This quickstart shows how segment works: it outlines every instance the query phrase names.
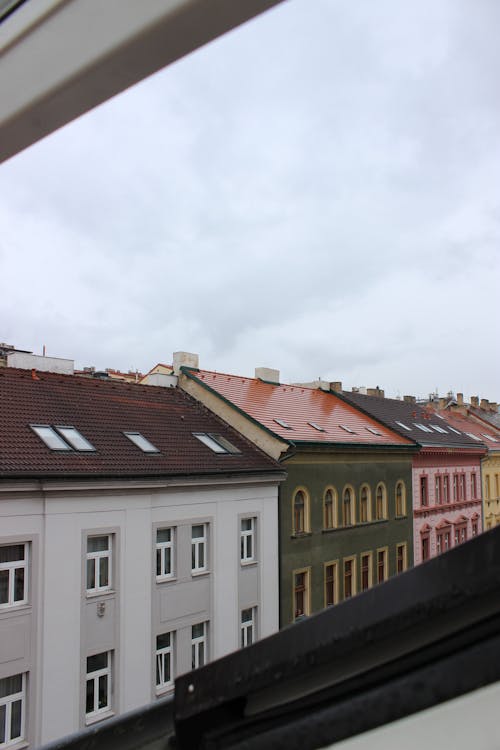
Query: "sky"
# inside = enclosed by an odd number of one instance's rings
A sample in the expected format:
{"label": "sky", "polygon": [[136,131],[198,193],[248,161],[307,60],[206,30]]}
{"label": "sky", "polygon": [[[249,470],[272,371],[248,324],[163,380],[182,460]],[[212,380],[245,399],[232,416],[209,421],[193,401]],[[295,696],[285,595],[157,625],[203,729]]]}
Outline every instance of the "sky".
{"label": "sky", "polygon": [[68,125],[0,166],[0,340],[34,352],[75,359],[75,366],[147,371],[158,362],[171,362],[173,351],[198,352],[202,368],[251,376],[258,365],[279,369],[281,381],[341,380],[345,388],[379,385],[390,396],[461,392],[500,401],[500,362],[498,296],[500,288],[500,98],[498,94],[500,4],[495,0],[423,0],[409,4],[394,0],[290,0],[186,57]]}

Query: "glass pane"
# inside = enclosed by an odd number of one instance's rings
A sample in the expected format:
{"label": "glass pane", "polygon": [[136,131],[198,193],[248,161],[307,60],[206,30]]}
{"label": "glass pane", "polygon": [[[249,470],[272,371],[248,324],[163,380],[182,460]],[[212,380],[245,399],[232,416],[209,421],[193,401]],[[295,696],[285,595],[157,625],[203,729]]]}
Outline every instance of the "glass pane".
{"label": "glass pane", "polygon": [[203,538],[204,536],[204,526],[203,524],[201,525],[197,525],[192,527],[192,538],[194,539],[199,538]]}
{"label": "glass pane", "polygon": [[200,642],[198,646],[198,656],[199,660],[198,662],[198,666],[202,667],[205,663],[205,646],[204,642]]}
{"label": "glass pane", "polygon": [[158,576],[162,575],[161,564],[161,550],[157,549],[156,554],[156,575]]}
{"label": "glass pane", "polygon": [[164,563],[165,567],[164,574],[169,576],[172,572],[171,556],[171,549],[167,548],[164,552],[165,552],[164,557]]}
{"label": "glass pane", "polygon": [[32,426],[32,428],[37,435],[41,438],[48,448],[52,450],[61,450],[68,451],[72,449],[52,428],[47,426],[37,427]]}
{"label": "glass pane", "polygon": [[87,589],[95,589],[95,562],[92,558],[92,560],[87,560]]}
{"label": "glass pane", "polygon": [[158,543],[163,542],[170,542],[171,540],[171,530],[172,529],[169,528],[165,529],[158,529],[157,532],[157,541]]}
{"label": "glass pane", "polygon": [[166,633],[158,636],[157,637],[157,650],[164,648],[166,648],[170,646],[170,633]]}
{"label": "glass pane", "polygon": [[193,643],[192,648],[192,669],[195,669],[196,667],[196,647]]}
{"label": "glass pane", "polygon": [[86,687],[86,714],[90,713],[94,711],[94,680],[87,680]]}
{"label": "glass pane", "polygon": [[252,542],[253,540],[251,535],[250,535],[246,537],[247,547],[247,552],[246,557],[248,558],[252,558],[253,554],[252,546]]}
{"label": "glass pane", "polygon": [[57,429],[62,436],[70,443],[73,448],[80,451],[94,451],[95,449],[90,442],[73,427],[57,427]]}
{"label": "glass pane", "polygon": [[15,568],[14,591],[14,601],[20,601],[24,600],[24,580],[25,572],[24,568]]}
{"label": "glass pane", "polygon": [[98,701],[99,699],[98,708],[100,709],[108,707],[108,675],[103,675],[99,677],[99,692]]}
{"label": "glass pane", "polygon": [[108,664],[108,653],[104,652],[87,658],[87,674],[97,671],[101,669],[107,668]]}
{"label": "glass pane", "polygon": [[139,448],[144,452],[149,453],[157,453],[160,451],[152,443],[139,433],[127,433],[126,431],[125,435]]}
{"label": "glass pane", "polygon": [[156,663],[156,684],[157,686],[162,684],[162,681],[160,673],[160,669],[162,665],[161,663],[162,661],[161,656],[157,656]]}
{"label": "glass pane", "polygon": [[11,729],[10,733],[12,739],[21,737],[22,700],[17,700],[12,704],[11,713]]}
{"label": "glass pane", "polygon": [[8,603],[8,597],[9,575],[9,570],[0,570],[0,604],[4,604]]}
{"label": "glass pane", "polygon": [[22,673],[14,676],[6,678],[0,679],[0,698],[14,695],[22,691]]}
{"label": "glass pane", "polygon": [[104,557],[99,559],[100,578],[99,583],[100,587],[107,586],[109,585],[109,557]]}
{"label": "glass pane", "polygon": [[21,561],[25,559],[25,544],[17,545],[0,546],[0,563],[9,562]]}
{"label": "glass pane", "polygon": [[248,519],[243,519],[241,522],[241,526],[242,530],[246,530],[247,531],[252,529],[252,519],[250,518]]}
{"label": "glass pane", "polygon": [[198,567],[196,563],[196,546],[194,545],[192,545],[192,557],[191,564],[192,570],[194,570]]}
{"label": "glass pane", "polygon": [[165,654],[163,658],[163,659],[164,682],[169,682],[171,678],[170,663],[170,658],[169,654]]}
{"label": "glass pane", "polygon": [[6,741],[5,734],[6,712],[6,705],[0,705],[0,746]]}
{"label": "glass pane", "polygon": [[204,635],[204,623],[200,623],[192,626],[192,639],[196,638],[201,637]]}
{"label": "glass pane", "polygon": [[96,536],[94,537],[89,537],[87,541],[87,550],[90,554],[92,552],[105,551],[109,549],[109,536]]}

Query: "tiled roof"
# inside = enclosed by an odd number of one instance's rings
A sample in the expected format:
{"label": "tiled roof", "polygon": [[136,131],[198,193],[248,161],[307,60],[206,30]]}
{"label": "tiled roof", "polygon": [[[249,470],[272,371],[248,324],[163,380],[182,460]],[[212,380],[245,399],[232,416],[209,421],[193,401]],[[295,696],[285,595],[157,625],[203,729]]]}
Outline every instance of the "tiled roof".
{"label": "tiled roof", "polygon": [[[147,386],[43,372],[2,368],[0,372],[0,477],[82,476],[89,478],[100,476],[113,477],[219,474],[246,472],[277,471],[280,466],[196,401],[179,389]],[[95,452],[81,453],[74,451],[52,452],[31,429],[29,424],[75,426],[95,448]],[[217,433],[223,436],[242,452],[235,454],[217,454],[193,436],[193,432]],[[159,449],[158,453],[145,454],[124,435],[122,431],[138,431]]]}
{"label": "tiled roof", "polygon": [[[442,410],[438,412],[450,425],[464,434],[477,446],[481,443],[488,447],[489,450],[493,450],[500,451],[500,430],[493,425],[481,424],[471,417],[462,415],[462,414],[448,410]],[[476,440],[470,436],[476,436]]]}
{"label": "tiled roof", "polygon": [[469,407],[469,412],[473,415],[491,424],[498,429],[500,429],[500,413],[496,412],[487,412],[482,409],[471,407]]}
{"label": "tiled roof", "polygon": [[[478,447],[479,443],[465,434],[464,430],[454,426],[452,422],[448,422],[448,412],[441,412],[439,417],[430,407],[422,407],[417,404],[395,399],[384,398],[353,392],[343,392],[341,397],[350,403],[359,407],[392,428],[414,440],[421,446],[435,446]],[[457,430],[459,434],[451,429],[450,426]]]}
{"label": "tiled roof", "polygon": [[[185,374],[213,390],[283,440],[293,443],[302,442],[323,444],[330,443],[347,444],[407,446],[414,442],[399,435],[340,399],[332,393],[306,387],[289,385],[277,385],[256,379],[201,370],[197,371],[184,369]],[[290,429],[276,421],[283,421]],[[323,429],[318,430],[313,424]]]}

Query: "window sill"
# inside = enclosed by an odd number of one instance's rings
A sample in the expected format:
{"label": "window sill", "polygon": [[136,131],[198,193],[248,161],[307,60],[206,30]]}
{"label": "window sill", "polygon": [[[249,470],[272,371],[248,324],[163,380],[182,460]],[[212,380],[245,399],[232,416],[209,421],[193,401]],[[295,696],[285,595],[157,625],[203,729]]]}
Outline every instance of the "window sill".
{"label": "window sill", "polygon": [[21,615],[31,611],[32,607],[31,603],[23,603],[25,604],[4,605],[0,605],[0,618],[11,616]]}
{"label": "window sill", "polygon": [[241,567],[250,567],[255,566],[258,564],[258,560],[253,559],[251,560],[242,560],[240,561]]}
{"label": "window sill", "polygon": [[169,694],[173,693],[174,689],[174,682],[169,685],[161,688],[157,688],[155,694],[157,698],[161,698]]}
{"label": "window sill", "polygon": [[306,532],[300,532],[292,533],[291,538],[293,538],[298,539],[312,536],[312,532],[308,531]]}
{"label": "window sill", "polygon": [[108,596],[116,594],[116,590],[112,589],[105,589],[107,590],[97,591],[96,592],[90,591],[86,591],[86,598],[89,599],[94,599],[100,597]]}
{"label": "window sill", "polygon": [[191,574],[192,578],[206,576],[210,574],[210,570],[206,570],[194,571],[192,569]]}
{"label": "window sill", "polygon": [[156,579],[156,583],[161,585],[166,583],[177,582],[177,576],[175,575],[173,576],[167,576],[161,577],[157,576]]}
{"label": "window sill", "polygon": [[88,726],[95,724],[106,719],[110,718],[115,715],[114,711],[110,709],[98,715],[89,717],[86,716],[85,721],[85,725]]}
{"label": "window sill", "polygon": [[25,750],[23,749],[29,747],[29,742],[23,739],[21,739],[17,742],[13,743],[9,745],[8,746],[9,749],[12,748],[12,750]]}

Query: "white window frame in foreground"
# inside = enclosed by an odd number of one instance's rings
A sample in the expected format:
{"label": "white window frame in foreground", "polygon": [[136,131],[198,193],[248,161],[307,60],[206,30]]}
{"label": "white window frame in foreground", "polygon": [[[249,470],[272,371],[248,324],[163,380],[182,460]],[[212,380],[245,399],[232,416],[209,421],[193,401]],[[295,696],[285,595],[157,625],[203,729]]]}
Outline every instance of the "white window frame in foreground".
{"label": "white window frame in foreground", "polygon": [[196,669],[205,665],[208,661],[208,622],[203,622],[201,623],[197,623],[192,626],[192,637],[191,641],[192,651],[192,669]]}
{"label": "white window frame in foreground", "polygon": [[[2,579],[7,582],[6,601],[0,601],[0,610],[24,605],[28,603],[28,574],[29,552],[29,543],[22,543],[4,544],[0,545],[0,553],[4,550],[13,549],[19,547],[23,547],[23,557],[5,561],[1,561],[3,554],[0,555],[0,582]],[[16,590],[16,582],[22,589],[22,597],[19,599],[20,590]],[[6,554],[7,558],[10,555]]]}
{"label": "white window frame in foreground", "polygon": [[162,634],[159,634],[156,639],[156,690],[157,694],[161,693],[173,688],[175,675],[174,672],[174,650],[175,634],[173,631]]}
{"label": "white window frame in foreground", "polygon": [[241,610],[241,649],[251,645],[257,640],[257,607],[252,607]]}
{"label": "white window frame in foreground", "polygon": [[[208,523],[191,524],[191,550],[192,554],[191,561],[191,570],[192,574],[196,574],[203,573],[208,571]],[[194,530],[201,528],[202,532],[201,536],[194,536]]]}
{"label": "white window frame in foreground", "polygon": [[240,520],[240,559],[243,564],[254,562],[256,559],[256,550],[255,546],[256,542],[256,529],[257,521],[256,517],[247,517]]}
{"label": "white window frame in foreground", "polygon": [[[0,679],[0,717],[3,713],[3,726],[0,726],[0,748],[6,748],[19,743],[24,739],[25,729],[26,685],[26,673],[23,673]],[[9,681],[15,681],[15,683],[9,685]],[[13,688],[16,692],[10,692]]]}
{"label": "white window frame in foreground", "polygon": [[[113,540],[111,534],[88,534],[86,541],[87,548],[86,555],[86,591],[87,595],[99,594],[112,590],[112,568]],[[89,542],[96,539],[107,539],[107,548],[100,550],[89,550]],[[89,571],[93,571],[94,585],[89,587],[90,578]],[[107,581],[105,574],[105,561],[107,561]],[[102,580],[106,581],[103,584]]]}
{"label": "white window frame in foreground", "polygon": [[[112,712],[112,651],[107,651],[87,657],[86,666],[85,718],[87,723],[90,723],[108,715]],[[89,672],[89,659],[106,656],[105,665]],[[105,686],[103,693],[105,700],[101,706],[100,695],[100,688],[103,683]],[[93,708],[88,711],[88,700],[91,696]],[[92,692],[89,696],[89,687]]]}
{"label": "white window frame in foreground", "polygon": [[[161,527],[156,529],[156,580],[159,581],[169,580],[175,577],[175,527]],[[161,534],[168,538],[160,539]]]}

